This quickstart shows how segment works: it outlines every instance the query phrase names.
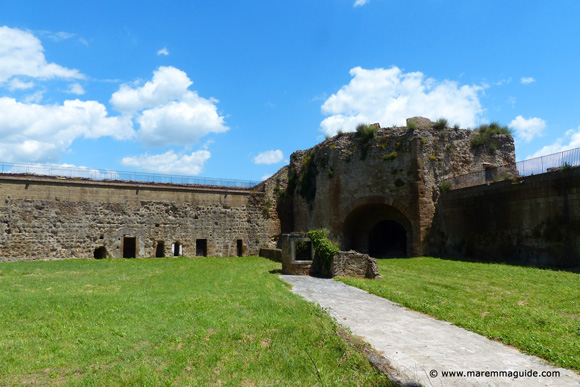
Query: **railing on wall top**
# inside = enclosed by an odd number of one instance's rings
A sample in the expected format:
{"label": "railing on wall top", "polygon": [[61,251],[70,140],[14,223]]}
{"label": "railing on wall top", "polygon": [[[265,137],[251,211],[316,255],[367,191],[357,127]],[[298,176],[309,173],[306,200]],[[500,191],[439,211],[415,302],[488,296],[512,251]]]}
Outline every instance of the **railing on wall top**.
{"label": "railing on wall top", "polygon": [[492,170],[483,170],[446,179],[443,180],[443,184],[449,184],[448,188],[453,189],[464,188],[472,186],[481,185],[496,181],[508,180],[513,178],[529,176],[558,170],[568,166],[571,167],[580,166],[580,148],[573,149],[516,162],[515,168],[509,165],[499,166]]}
{"label": "railing on wall top", "polygon": [[178,175],[160,174],[132,172],[117,171],[106,169],[97,169],[82,167],[74,167],[54,165],[30,164],[0,162],[0,173],[5,174],[19,174],[61,177],[77,179],[86,179],[116,181],[142,182],[151,183],[185,185],[222,186],[240,188],[252,188],[261,182],[255,181],[228,179],[198,177]]}
{"label": "railing on wall top", "polygon": [[567,165],[572,167],[575,166],[580,166],[580,148],[576,148],[556,153],[538,157],[520,161],[516,163],[516,167],[520,176],[528,176],[548,172],[553,169],[559,169]]}

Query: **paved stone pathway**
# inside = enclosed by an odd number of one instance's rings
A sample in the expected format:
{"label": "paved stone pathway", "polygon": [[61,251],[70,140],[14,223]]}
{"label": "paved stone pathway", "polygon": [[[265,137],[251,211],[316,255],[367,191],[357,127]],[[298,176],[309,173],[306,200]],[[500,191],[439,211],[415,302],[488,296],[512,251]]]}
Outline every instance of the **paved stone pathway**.
{"label": "paved stone pathway", "polygon": [[[300,276],[282,275],[281,278],[293,286],[292,291],[302,296],[307,300],[318,304],[341,324],[349,328],[354,335],[361,336],[389,361],[393,368],[410,380],[415,381],[424,386],[580,386],[580,376],[570,371],[546,365],[541,359],[523,354],[517,350],[451,324],[408,309],[390,301],[334,280]],[[443,377],[443,371],[515,371],[560,372],[560,377],[520,377],[516,379],[508,377]]]}

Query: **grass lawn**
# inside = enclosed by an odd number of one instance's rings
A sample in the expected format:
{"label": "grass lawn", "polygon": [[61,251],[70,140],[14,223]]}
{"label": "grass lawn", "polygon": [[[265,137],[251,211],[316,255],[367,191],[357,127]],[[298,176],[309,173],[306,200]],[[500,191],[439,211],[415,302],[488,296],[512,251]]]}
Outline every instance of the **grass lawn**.
{"label": "grass lawn", "polygon": [[157,259],[69,260],[64,261],[7,263],[0,264],[0,385],[82,385],[95,386],[222,385],[226,386],[301,385],[388,385],[388,381],[374,370],[362,355],[351,348],[337,333],[338,327],[321,309],[292,294],[272,270],[279,269],[281,265],[259,258],[165,258]]}
{"label": "grass lawn", "polygon": [[526,353],[541,357],[558,366],[580,371],[580,274],[563,271],[556,271],[498,264],[463,262],[424,257],[420,258],[378,260],[379,271],[385,280],[339,279],[345,283],[355,286],[408,307],[431,315],[467,329],[514,346]]}

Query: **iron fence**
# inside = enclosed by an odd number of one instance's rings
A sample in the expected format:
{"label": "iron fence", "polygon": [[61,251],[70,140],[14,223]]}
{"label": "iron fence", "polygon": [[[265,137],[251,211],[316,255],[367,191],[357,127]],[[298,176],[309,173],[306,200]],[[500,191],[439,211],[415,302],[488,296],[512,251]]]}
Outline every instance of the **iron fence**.
{"label": "iron fence", "polygon": [[0,173],[5,174],[19,174],[60,177],[78,179],[86,179],[116,181],[141,182],[166,184],[185,185],[220,186],[242,188],[251,188],[260,183],[256,181],[229,179],[212,178],[177,175],[117,171],[106,169],[96,169],[84,167],[74,167],[55,165],[29,164],[0,162]]}
{"label": "iron fence", "polygon": [[442,187],[450,189],[457,189],[486,184],[493,182],[534,175],[559,170],[566,167],[571,167],[580,166],[580,148],[573,149],[516,162],[515,169],[513,165],[506,165],[457,176],[446,179],[443,179]]}
{"label": "iron fence", "polygon": [[580,148],[573,149],[534,158],[520,161],[516,163],[516,167],[520,176],[528,176],[548,172],[552,170],[559,169],[567,165],[572,167],[573,166],[580,166]]}

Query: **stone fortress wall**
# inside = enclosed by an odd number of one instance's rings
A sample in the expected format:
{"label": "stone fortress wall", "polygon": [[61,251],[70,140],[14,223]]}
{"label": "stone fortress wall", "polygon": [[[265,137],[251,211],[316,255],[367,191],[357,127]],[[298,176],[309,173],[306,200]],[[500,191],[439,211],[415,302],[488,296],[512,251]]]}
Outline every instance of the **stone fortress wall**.
{"label": "stone fortress wall", "polygon": [[[119,182],[34,176],[0,175],[0,260],[20,260],[107,257],[217,256],[258,255],[260,248],[276,248],[281,234],[327,228],[331,238],[343,250],[355,250],[378,258],[418,256],[428,254],[445,257],[512,260],[572,266],[580,264],[580,173],[577,168],[523,178],[517,176],[513,139],[509,135],[497,133],[488,138],[492,146],[474,146],[478,131],[438,126],[426,119],[416,117],[408,120],[406,127],[381,128],[376,124],[376,134],[370,137],[357,133],[338,134],[308,150],[292,153],[289,165],[252,189]],[[449,190],[445,183],[474,172],[504,181],[475,187]]]}
{"label": "stone fortress wall", "polygon": [[376,137],[367,139],[358,133],[339,134],[305,151],[299,151],[292,154],[286,173],[287,179],[280,183],[281,176],[273,176],[268,183],[279,185],[280,201],[286,214],[289,200],[292,214],[292,231],[305,231],[313,229],[326,228],[330,230],[330,237],[344,250],[356,250],[376,257],[421,255],[429,251],[429,236],[441,190],[442,181],[456,176],[481,170],[485,168],[509,165],[515,170],[515,155],[513,141],[510,136],[498,134],[494,140],[497,148],[492,150],[482,147],[475,149],[471,144],[475,131],[455,128],[436,128],[431,121],[416,117],[411,119],[415,124],[397,128],[377,128]]}
{"label": "stone fortress wall", "polygon": [[268,242],[268,235],[263,207],[264,193],[255,191],[222,187],[214,188],[189,186],[153,185],[133,183],[107,182],[22,176],[0,175],[0,259],[28,260],[54,258],[131,257],[147,257],[180,255],[191,256],[201,255],[218,256],[257,255],[260,245]]}

